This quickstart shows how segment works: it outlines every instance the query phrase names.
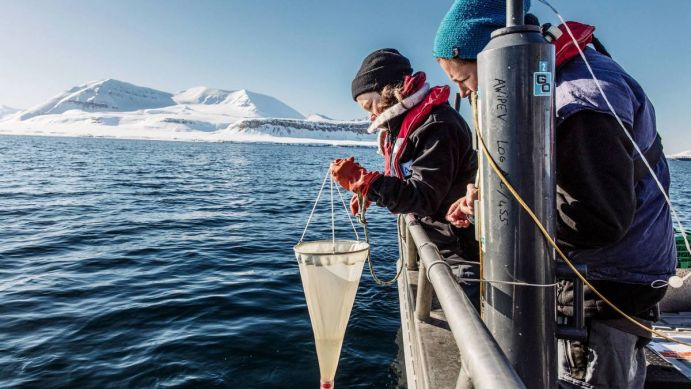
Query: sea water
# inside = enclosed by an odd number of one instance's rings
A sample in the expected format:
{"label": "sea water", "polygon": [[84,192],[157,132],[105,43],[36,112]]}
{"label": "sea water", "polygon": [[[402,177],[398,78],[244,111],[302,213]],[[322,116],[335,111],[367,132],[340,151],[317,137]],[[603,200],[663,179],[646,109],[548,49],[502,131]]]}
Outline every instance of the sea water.
{"label": "sea water", "polygon": [[[382,161],[374,149],[324,146],[136,141],[103,139],[0,136],[0,383],[0,387],[85,388],[201,387],[206,388],[317,388],[320,376],[313,334],[293,247],[298,240],[330,160],[353,155],[369,169],[381,169]],[[396,287],[377,287],[368,275],[362,277],[342,348],[336,380],[340,388],[396,388],[401,374],[397,357],[396,334],[400,326]],[[374,205],[368,209],[374,264],[384,278],[394,276],[397,254],[395,218]],[[691,225],[691,162],[670,161],[672,180],[670,195],[688,229]],[[330,214],[321,206],[305,239],[329,238],[316,232],[330,230]],[[353,238],[348,221],[336,224],[338,237]]]}
{"label": "sea water", "polygon": [[[371,169],[382,163],[373,148],[286,145],[139,141],[102,139],[0,136],[0,388],[57,388],[318,388],[320,374],[312,328],[293,247],[298,241],[330,160],[353,155]],[[396,287],[378,288],[368,275],[362,277],[349,322],[335,381],[341,388],[396,387],[401,375],[397,359],[396,335],[400,325]],[[397,254],[395,219],[379,207],[368,210],[376,270],[392,278]],[[305,239],[332,238],[327,187]],[[355,239],[342,205],[337,210],[336,238]]]}

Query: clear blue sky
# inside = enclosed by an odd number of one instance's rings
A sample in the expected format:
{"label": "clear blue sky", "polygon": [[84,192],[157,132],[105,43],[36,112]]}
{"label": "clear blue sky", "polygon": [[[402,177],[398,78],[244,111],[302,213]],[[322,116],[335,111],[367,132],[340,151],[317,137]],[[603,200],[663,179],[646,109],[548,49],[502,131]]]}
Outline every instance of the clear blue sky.
{"label": "clear blue sky", "polygon": [[[306,0],[278,1],[257,0],[231,1],[121,0],[115,1],[57,0],[0,0],[0,104],[24,108],[37,104],[73,86],[95,79],[112,78],[172,92],[199,85],[228,89],[244,88],[277,97],[305,114],[316,112],[342,119],[364,116],[350,98],[350,82],[363,57],[373,49],[394,46],[411,59],[416,69],[425,70],[433,83],[449,83],[431,55],[433,37],[439,22],[451,4],[451,0],[331,1]],[[691,149],[691,45],[688,29],[691,24],[691,1],[681,0],[644,1],[640,0],[552,0],[565,18],[596,25],[598,35],[613,55],[645,88],[657,110],[658,126],[668,153]],[[544,22],[557,20],[540,2],[533,0],[532,11]]]}

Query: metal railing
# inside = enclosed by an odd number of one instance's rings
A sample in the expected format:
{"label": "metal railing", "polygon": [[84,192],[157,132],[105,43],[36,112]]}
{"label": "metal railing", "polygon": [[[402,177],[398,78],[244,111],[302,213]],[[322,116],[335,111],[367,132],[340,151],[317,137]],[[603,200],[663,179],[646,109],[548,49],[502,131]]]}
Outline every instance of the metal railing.
{"label": "metal railing", "polygon": [[443,261],[438,249],[431,241],[417,220],[411,215],[406,215],[401,222],[400,238],[406,242],[402,247],[403,262],[407,269],[412,270],[418,269],[419,277],[415,308],[415,319],[422,321],[429,320],[432,303],[432,295],[435,291],[460,353],[462,365],[456,388],[467,388],[472,387],[480,389],[511,388],[525,388],[525,386],[496,341],[487,328],[467,296],[463,291],[448,266]]}

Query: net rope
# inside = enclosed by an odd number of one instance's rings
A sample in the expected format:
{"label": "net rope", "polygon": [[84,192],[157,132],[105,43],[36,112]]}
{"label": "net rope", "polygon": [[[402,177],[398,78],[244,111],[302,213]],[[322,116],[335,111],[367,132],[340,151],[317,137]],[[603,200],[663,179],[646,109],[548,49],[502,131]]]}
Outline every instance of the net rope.
{"label": "net rope", "polygon": [[[334,196],[334,186],[343,206],[354,233],[357,241],[361,241],[343,196],[338,185],[334,185],[333,178],[330,180],[331,222],[332,242],[335,251],[335,219]],[[367,258],[368,268],[371,275],[376,284],[380,286],[388,286],[393,284],[397,281],[401,274],[403,269],[403,261],[399,258],[399,265],[395,275],[391,280],[383,280],[376,275],[371,256],[371,245],[367,253]],[[362,195],[358,194],[357,199],[359,211],[355,218],[363,227],[365,237],[365,241],[369,246],[370,242],[368,223],[365,214],[366,209],[365,205],[365,201]],[[331,170],[328,168],[326,174],[322,182],[299,242],[303,242],[307,231],[312,220],[316,209],[327,182],[331,174]],[[402,250],[400,235],[397,240],[400,254]]]}

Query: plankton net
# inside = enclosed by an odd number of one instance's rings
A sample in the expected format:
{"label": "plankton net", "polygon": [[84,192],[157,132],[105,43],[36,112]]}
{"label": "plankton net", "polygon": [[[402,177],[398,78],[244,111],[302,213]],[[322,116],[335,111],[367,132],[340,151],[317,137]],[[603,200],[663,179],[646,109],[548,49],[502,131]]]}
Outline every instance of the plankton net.
{"label": "plankton net", "polygon": [[[345,333],[364,265],[369,253],[369,243],[360,240],[354,225],[348,216],[355,232],[356,240],[336,240],[333,193],[333,180],[330,180],[331,196],[332,240],[303,241],[304,237],[330,173],[327,172],[299,243],[294,247],[314,335],[320,371],[320,388],[332,388]],[[345,202],[337,186],[338,193],[345,209]]]}

